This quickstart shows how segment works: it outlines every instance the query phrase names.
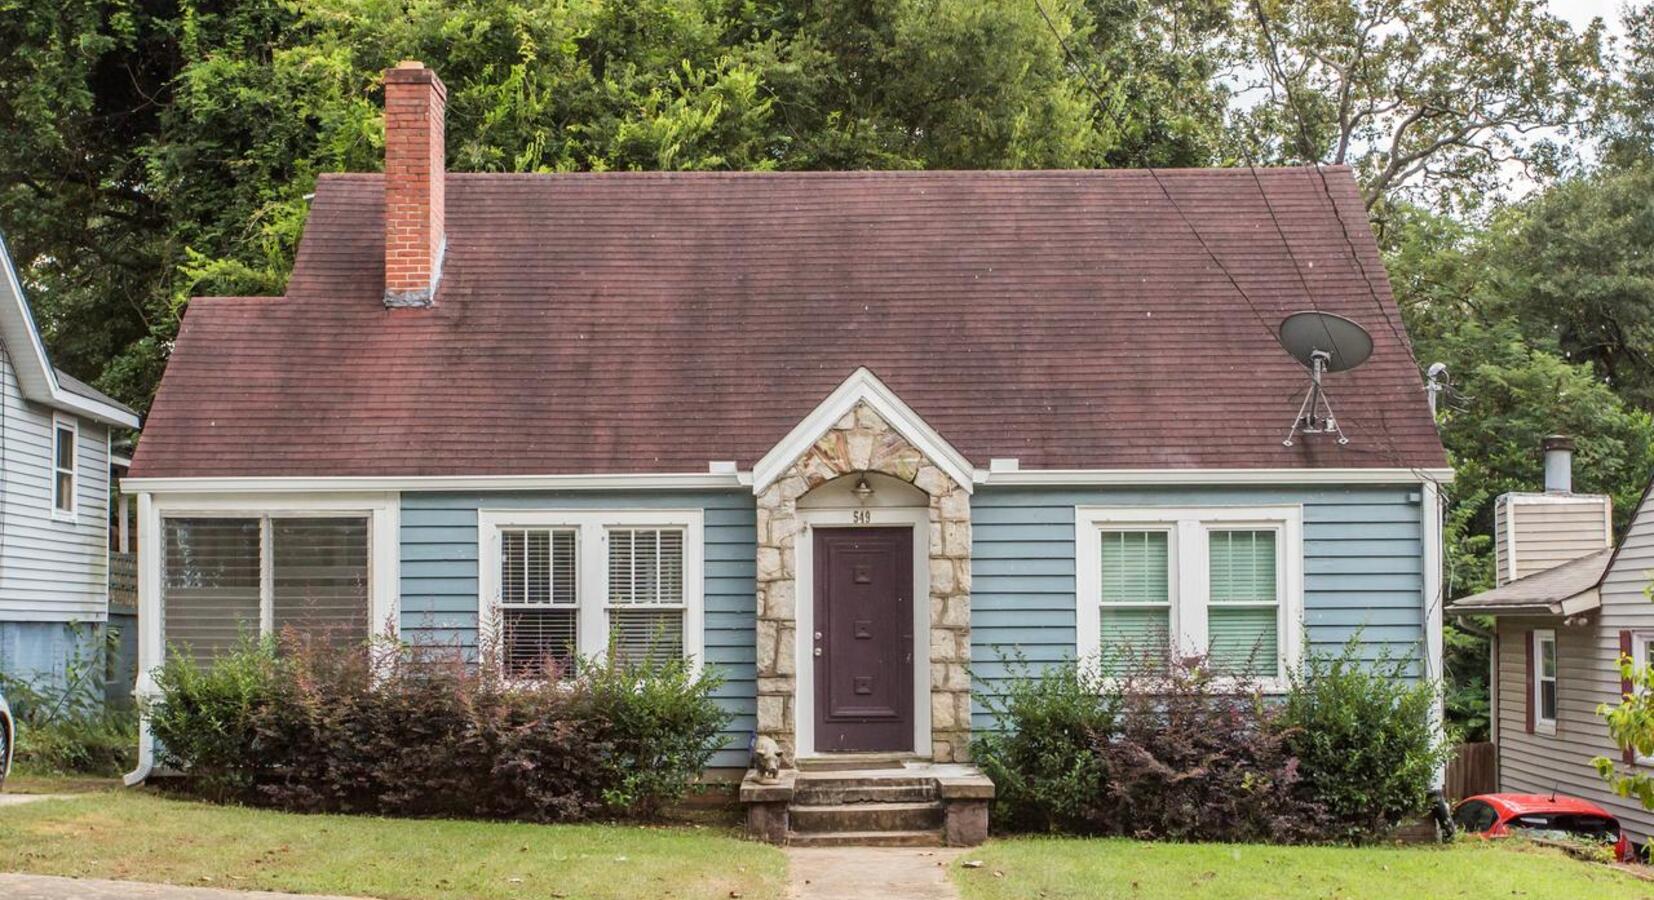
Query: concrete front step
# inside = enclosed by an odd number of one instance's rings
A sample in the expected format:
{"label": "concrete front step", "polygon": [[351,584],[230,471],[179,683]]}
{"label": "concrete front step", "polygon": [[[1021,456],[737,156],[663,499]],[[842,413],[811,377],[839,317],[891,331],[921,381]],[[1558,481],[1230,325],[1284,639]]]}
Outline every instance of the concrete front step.
{"label": "concrete front step", "polygon": [[860,832],[856,831],[838,832],[789,833],[788,840],[789,845],[799,847],[844,847],[851,846],[874,847],[939,847],[945,845],[945,834],[940,829],[930,830]]}
{"label": "concrete front step", "polygon": [[935,778],[879,777],[831,778],[813,774],[800,776],[796,783],[795,802],[810,805],[825,805],[841,803],[925,802],[938,799],[939,794]]}
{"label": "concrete front step", "polygon": [[789,809],[790,823],[793,830],[801,834],[847,832],[908,832],[940,829],[944,823],[945,809],[940,802],[894,802],[817,805],[795,803]]}

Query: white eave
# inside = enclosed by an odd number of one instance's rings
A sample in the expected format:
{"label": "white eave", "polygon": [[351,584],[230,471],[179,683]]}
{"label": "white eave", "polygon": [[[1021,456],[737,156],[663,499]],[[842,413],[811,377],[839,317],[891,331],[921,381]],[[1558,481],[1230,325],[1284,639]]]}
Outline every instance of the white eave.
{"label": "white eave", "polygon": [[977,481],[972,464],[869,370],[863,366],[856,370],[755,464],[751,486],[755,494],[760,493],[776,480],[840,419],[861,403],[868,405],[930,461],[969,493]]}
{"label": "white eave", "polygon": [[26,399],[107,424],[137,429],[140,417],[123,407],[71,392],[63,386],[50,362],[31,313],[4,240],[0,237],[0,295],[0,338],[6,346],[22,392]]}

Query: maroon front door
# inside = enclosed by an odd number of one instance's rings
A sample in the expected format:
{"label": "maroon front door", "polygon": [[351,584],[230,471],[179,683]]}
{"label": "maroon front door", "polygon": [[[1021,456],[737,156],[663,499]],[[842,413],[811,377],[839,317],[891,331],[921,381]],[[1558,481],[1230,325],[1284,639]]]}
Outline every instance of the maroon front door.
{"label": "maroon front door", "polygon": [[913,749],[913,531],[908,528],[819,528],[814,531],[814,629],[815,741],[817,752],[907,751]]}

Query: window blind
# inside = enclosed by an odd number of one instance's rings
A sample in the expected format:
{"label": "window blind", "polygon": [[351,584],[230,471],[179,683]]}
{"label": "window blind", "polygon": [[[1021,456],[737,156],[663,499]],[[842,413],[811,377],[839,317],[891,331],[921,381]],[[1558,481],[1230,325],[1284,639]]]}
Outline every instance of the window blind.
{"label": "window blind", "polygon": [[162,583],[162,629],[169,653],[185,653],[204,663],[234,647],[243,634],[258,635],[261,625],[261,523],[259,519],[165,519]]}
{"label": "window blind", "polygon": [[677,529],[614,529],[608,531],[609,613],[610,651],[617,660],[630,663],[655,663],[684,656],[684,532]]}
{"label": "window blind", "polygon": [[1106,532],[1101,535],[1101,599],[1100,628],[1101,668],[1107,674],[1120,674],[1132,670],[1163,671],[1168,661],[1170,641],[1169,536],[1164,530],[1134,532]]}
{"label": "window blind", "polygon": [[1275,677],[1279,664],[1279,597],[1276,564],[1276,533],[1272,530],[1214,531],[1208,536],[1209,557],[1208,664],[1215,673],[1260,677]]}
{"label": "window blind", "polygon": [[361,646],[370,634],[368,524],[367,517],[273,519],[271,523],[272,551],[272,624],[276,634],[294,632],[341,648]]}
{"label": "window blind", "polygon": [[531,678],[572,671],[578,659],[578,610],[576,544],[574,529],[510,529],[501,531],[500,651],[507,676],[517,678]]}

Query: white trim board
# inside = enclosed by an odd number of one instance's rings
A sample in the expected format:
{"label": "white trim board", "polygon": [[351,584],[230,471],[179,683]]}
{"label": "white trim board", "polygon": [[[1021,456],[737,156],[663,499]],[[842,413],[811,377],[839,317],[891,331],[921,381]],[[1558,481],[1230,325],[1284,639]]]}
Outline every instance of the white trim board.
{"label": "white trim board", "polygon": [[1454,477],[1453,469],[1369,468],[1166,468],[1162,469],[1103,469],[978,471],[977,484],[1048,486],[1081,485],[1130,485],[1333,484],[1389,484],[1450,483]]}
{"label": "white trim board", "polygon": [[[132,493],[235,493],[240,494],[351,491],[541,491],[564,490],[728,490],[756,487],[756,472],[725,472],[713,473],[611,473],[532,475],[362,476],[143,477],[119,479],[120,489]],[[1452,481],[1452,470],[1308,468],[1304,469],[1138,469],[974,471],[973,486],[990,486],[1275,485],[1444,484]]]}
{"label": "white trim board", "polygon": [[0,292],[8,296],[0,297],[0,338],[12,351],[10,355],[20,388],[26,398],[66,412],[83,416],[105,424],[133,428],[139,428],[139,418],[132,412],[69,391],[60,384],[34,321],[4,239],[0,236]]}
{"label": "white trim board", "polygon": [[840,419],[861,403],[868,405],[929,460],[968,492],[972,491],[975,471],[968,459],[951,445],[868,369],[863,367],[856,370],[755,464],[752,473],[753,493],[760,493],[777,479]]}
{"label": "white trim board", "polygon": [[[800,758],[831,757],[838,754],[818,752],[815,747],[813,634],[814,600],[814,530],[818,528],[911,526],[913,535],[914,596],[912,602],[914,620],[913,677],[913,755],[928,759],[932,754],[930,653],[929,508],[881,507],[868,509],[834,508],[799,509],[798,516],[802,528],[794,541],[795,603],[795,636],[794,733],[796,737],[795,755]],[[866,514],[866,521],[856,521],[860,514]]]}
{"label": "white trim board", "polygon": [[685,489],[738,489],[747,486],[739,473],[623,473],[613,474],[401,476],[199,477],[125,478],[120,481],[122,490],[160,494],[193,493],[232,493],[239,494],[347,491],[488,491]]}

